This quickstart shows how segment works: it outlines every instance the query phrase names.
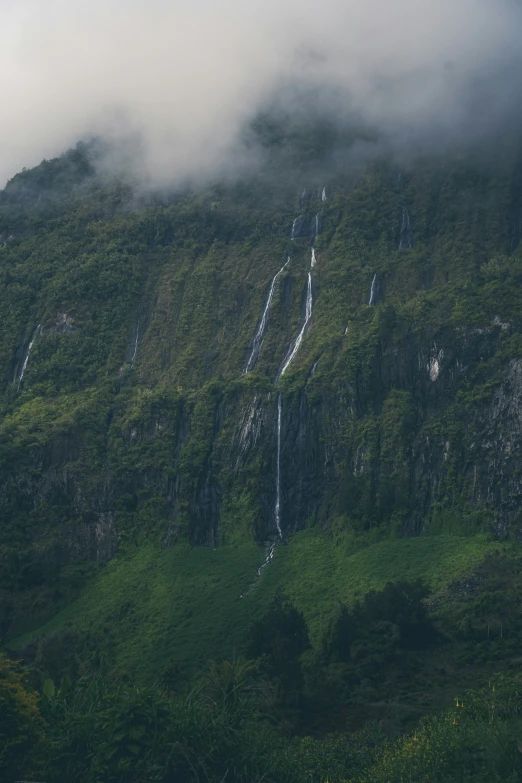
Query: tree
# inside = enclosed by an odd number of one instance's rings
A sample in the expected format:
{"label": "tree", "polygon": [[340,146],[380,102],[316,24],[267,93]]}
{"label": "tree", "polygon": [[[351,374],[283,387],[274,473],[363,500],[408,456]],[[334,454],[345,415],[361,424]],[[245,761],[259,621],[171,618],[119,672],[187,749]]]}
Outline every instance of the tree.
{"label": "tree", "polygon": [[28,690],[25,685],[23,672],[18,663],[12,661],[0,652],[0,778],[6,783],[19,779],[25,774],[30,774],[35,768],[38,748],[43,738],[42,723],[36,694]]}
{"label": "tree", "polygon": [[247,653],[253,658],[264,658],[267,673],[269,677],[277,678],[279,682],[279,694],[283,701],[291,694],[296,701],[302,684],[302,674],[300,662],[300,656],[310,645],[307,625],[304,616],[289,601],[279,594],[275,598],[264,616],[254,623],[250,632],[250,642]]}
{"label": "tree", "polygon": [[400,629],[400,645],[405,648],[413,648],[424,647],[432,641],[434,633],[433,627],[428,618],[424,600],[429,592],[425,584],[420,580],[411,581],[401,580],[395,583],[388,582],[381,591],[370,591],[365,597],[363,602],[354,611],[355,617],[365,618],[367,622],[389,622],[395,624]]}

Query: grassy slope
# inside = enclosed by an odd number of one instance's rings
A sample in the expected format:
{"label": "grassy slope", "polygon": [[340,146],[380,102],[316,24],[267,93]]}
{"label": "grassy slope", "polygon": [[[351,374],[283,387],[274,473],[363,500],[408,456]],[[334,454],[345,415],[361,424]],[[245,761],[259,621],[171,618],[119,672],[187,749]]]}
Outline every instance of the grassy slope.
{"label": "grassy slope", "polygon": [[[14,467],[24,476],[38,473],[37,448],[63,447],[69,467],[95,510],[109,474],[115,488],[114,517],[121,547],[135,537],[163,538],[175,515],[165,499],[175,476],[186,482],[176,519],[186,525],[186,504],[202,472],[215,415],[215,403],[203,384],[217,378],[220,385],[270,383],[300,323],[310,254],[306,237],[294,242],[292,262],[279,281],[256,377],[242,376],[245,355],[264,304],[270,280],[286,258],[290,225],[299,211],[292,183],[274,193],[271,181],[251,192],[206,193],[204,197],[188,196],[167,206],[117,210],[116,193],[79,195],[70,210],[25,232],[14,227],[14,241],[0,248],[0,372],[3,385],[0,461],[7,473]],[[339,436],[335,408],[325,436],[335,447],[336,472],[352,477],[351,451],[385,451],[379,474],[406,485],[409,475],[397,444],[409,446],[400,426],[411,410],[426,406],[426,435],[454,442],[454,420],[463,427],[462,410],[477,408],[480,393],[488,399],[512,358],[520,356],[520,251],[507,258],[510,179],[504,171],[473,179],[464,165],[410,174],[400,193],[385,171],[331,184],[327,204],[314,203],[304,211],[322,210],[323,230],[317,242],[318,263],[314,273],[315,299],[312,327],[282,386],[287,397],[306,387],[310,399],[327,393],[349,409],[357,387],[361,411]],[[195,670],[206,657],[229,657],[240,650],[247,626],[281,587],[307,615],[314,642],[338,600],[351,600],[391,579],[422,576],[435,588],[473,569],[494,544],[481,537],[459,537],[453,522],[442,534],[411,539],[392,538],[363,547],[348,533],[355,514],[332,500],[325,522],[345,527],[339,540],[311,529],[294,535],[244,600],[240,600],[264,554],[243,531],[259,500],[257,476],[267,465],[263,452],[224,497],[220,532],[230,543],[214,551],[181,543],[167,551],[152,543],[107,565],[71,604],[39,629],[38,635],[85,630],[124,667],[154,679],[169,658]],[[499,331],[497,353],[471,369],[454,411],[454,389],[439,383],[427,400],[391,373],[385,385],[376,376],[376,357],[390,353],[388,364],[395,366],[395,348],[413,334],[413,351],[429,349],[449,326],[457,336],[474,326],[488,328],[496,315],[512,323],[513,332]],[[35,540],[48,561],[45,545],[63,541],[62,529],[70,522],[72,504],[59,497],[40,508],[17,478],[1,501],[2,537],[16,555]],[[31,335],[40,321],[46,329],[35,344],[20,394],[12,383],[15,355],[22,359]],[[397,233],[403,203],[410,207],[416,239],[411,251],[397,250]],[[449,504],[466,491],[453,445],[447,463],[455,472],[445,500]],[[373,273],[386,277],[386,302],[375,309],[366,306]],[[74,334],[52,333],[55,317],[65,311],[74,318]],[[128,360],[139,320],[143,330],[132,372]],[[357,530],[374,519],[361,500]],[[178,433],[178,410],[187,410],[188,432]],[[10,580],[23,583],[25,571],[12,575],[11,558],[5,569]],[[33,632],[12,643],[19,648],[35,637]],[[359,494],[373,498],[376,488],[369,483]],[[47,607],[54,605],[54,583],[50,580]],[[236,421],[232,414],[226,424],[231,438]],[[309,380],[309,370],[320,357],[317,373]],[[344,496],[353,498],[353,484],[347,484]]]}
{"label": "grassy slope", "polygon": [[[166,662],[174,660],[185,670],[195,669],[208,658],[228,658],[241,654],[247,628],[278,589],[283,589],[305,614],[310,625],[312,641],[318,643],[323,625],[338,600],[349,602],[370,589],[382,587],[388,580],[423,577],[434,589],[475,568],[486,553],[502,547],[481,536],[467,538],[445,535],[383,541],[361,548],[345,536],[337,541],[315,529],[295,534],[288,544],[280,546],[272,563],[256,581],[255,568],[262,562],[263,552],[253,543],[224,546],[216,550],[188,546],[185,542],[167,550],[147,545],[130,555],[118,557],[107,566],[96,581],[86,588],[82,595],[38,631],[38,636],[78,630],[100,634],[101,646],[112,653],[121,666],[148,679],[155,679]],[[14,648],[21,648],[35,637],[33,633],[11,641]],[[253,587],[244,598],[239,597],[252,581]]]}

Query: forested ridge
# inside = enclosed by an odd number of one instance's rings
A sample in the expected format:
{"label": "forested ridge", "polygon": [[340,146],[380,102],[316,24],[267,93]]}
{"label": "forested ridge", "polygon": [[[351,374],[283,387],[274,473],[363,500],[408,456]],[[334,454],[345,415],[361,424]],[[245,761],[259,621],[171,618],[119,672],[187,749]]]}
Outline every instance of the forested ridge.
{"label": "forested ridge", "polygon": [[7,780],[200,781],[515,781],[520,779],[520,548],[522,360],[521,315],[522,146],[513,136],[434,156],[373,155],[362,165],[351,151],[358,138],[325,125],[287,130],[263,116],[252,131],[263,151],[264,167],[212,183],[156,192],[102,169],[103,144],[87,143],[12,178],[0,196],[0,637],[5,654],[0,660],[0,766]]}

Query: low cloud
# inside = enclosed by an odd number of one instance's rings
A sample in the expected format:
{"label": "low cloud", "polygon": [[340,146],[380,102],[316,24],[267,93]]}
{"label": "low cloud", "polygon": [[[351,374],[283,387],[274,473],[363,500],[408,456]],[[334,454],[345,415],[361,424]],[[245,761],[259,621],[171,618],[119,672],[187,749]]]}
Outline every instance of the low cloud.
{"label": "low cloud", "polygon": [[[193,0],[189,3],[176,0],[25,0],[1,0],[3,21],[0,37],[0,80],[3,109],[0,125],[0,186],[20,169],[60,153],[77,141],[94,135],[133,141],[132,153],[121,159],[146,181],[161,184],[214,176],[223,170],[251,163],[240,142],[245,127],[252,117],[285,94],[290,113],[320,112],[343,124],[356,117],[398,147],[459,141],[466,137],[493,134],[518,112],[522,92],[520,43],[522,6],[514,0],[324,0],[319,4],[310,0]],[[313,108],[300,99],[304,90],[318,97]]]}

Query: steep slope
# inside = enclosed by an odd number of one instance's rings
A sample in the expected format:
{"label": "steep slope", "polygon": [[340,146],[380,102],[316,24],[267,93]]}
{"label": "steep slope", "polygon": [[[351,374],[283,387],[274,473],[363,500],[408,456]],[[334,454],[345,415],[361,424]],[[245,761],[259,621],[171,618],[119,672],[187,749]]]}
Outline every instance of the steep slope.
{"label": "steep slope", "polygon": [[[234,548],[242,552],[237,585],[246,588],[266,556],[252,542],[268,546],[312,525],[324,531],[323,547],[333,534],[345,539],[436,535],[518,537],[520,528],[520,412],[522,389],[520,283],[521,183],[519,149],[507,139],[502,152],[481,151],[400,168],[382,160],[363,169],[303,165],[307,155],[325,160],[313,147],[294,162],[286,147],[269,157],[263,175],[166,196],[139,196],[130,185],[100,180],[93,170],[90,150],[84,147],[14,178],[0,198],[0,374],[2,387],[0,445],[1,574],[5,600],[4,630],[14,635],[75,595],[89,579],[99,579],[96,564],[143,545],[184,549],[186,543],[225,548],[224,564]],[[472,564],[482,545],[471,541],[472,553],[447,578]]]}

